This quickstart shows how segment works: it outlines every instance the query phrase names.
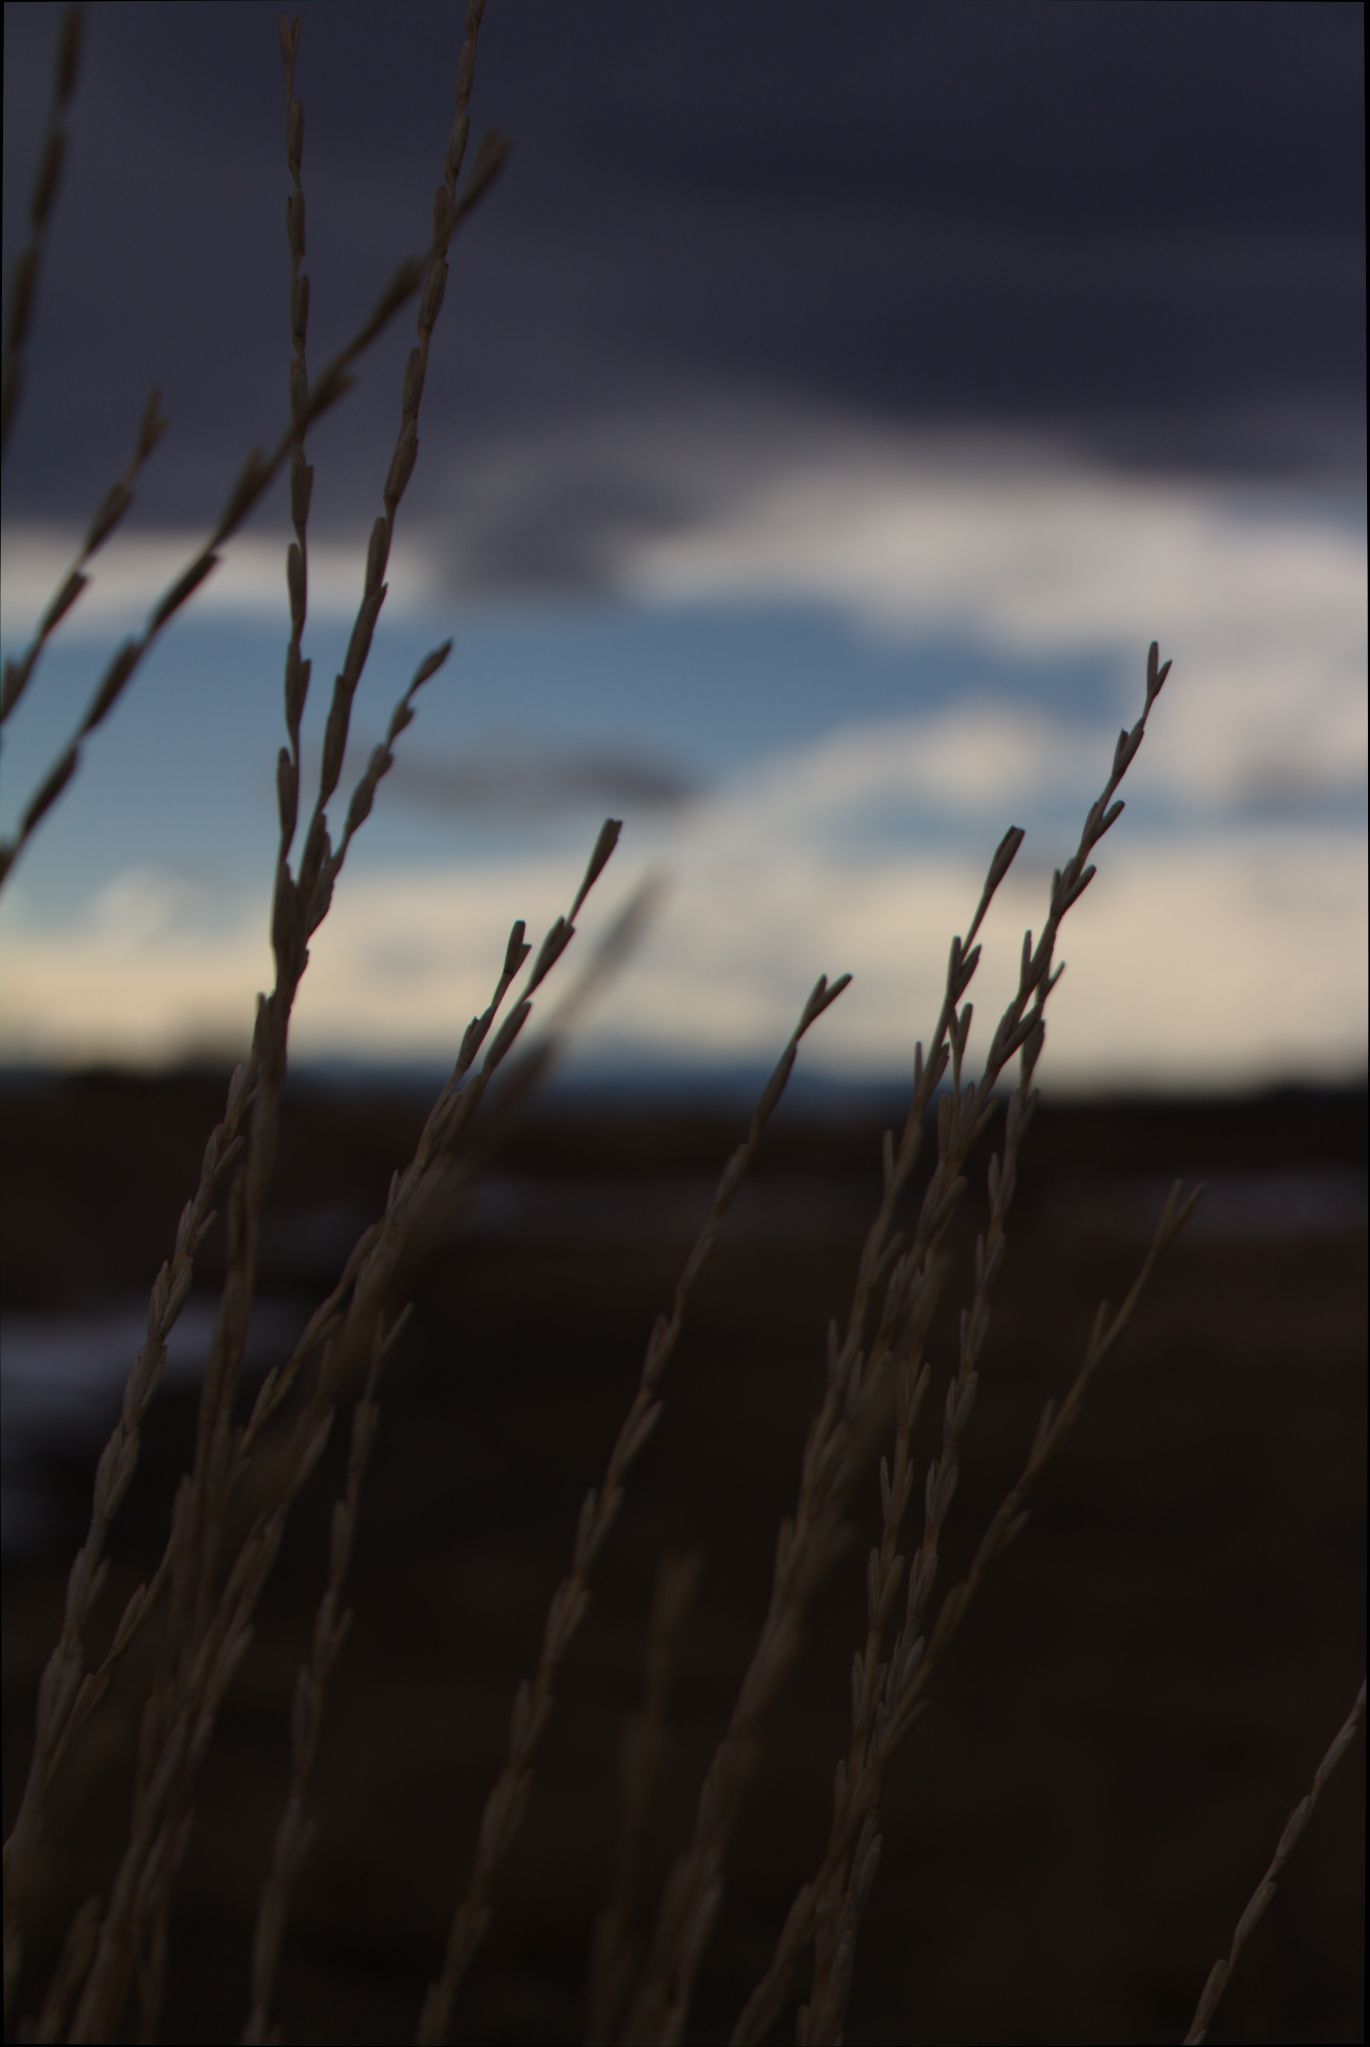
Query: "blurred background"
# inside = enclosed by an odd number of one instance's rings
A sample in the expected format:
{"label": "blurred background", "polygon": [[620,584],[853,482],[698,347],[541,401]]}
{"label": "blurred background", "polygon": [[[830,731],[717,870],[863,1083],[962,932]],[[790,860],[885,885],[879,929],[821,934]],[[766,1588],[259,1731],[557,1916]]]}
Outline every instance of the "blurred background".
{"label": "blurred background", "polygon": [[[569,905],[602,818],[625,822],[579,950],[647,877],[660,878],[654,920],[565,1053],[550,1089],[512,1129],[421,1286],[395,1354],[348,1594],[357,1619],[329,1695],[319,1840],[286,1935],[285,2036],[408,2039],[587,1485],[598,1480],[720,1171],[818,973],[855,976],[806,1040],[789,1093],[693,1296],[653,1436],[569,1659],[460,2039],[580,2038],[586,1933],[608,1887],[623,1718],[642,1692],[643,1626],[660,1557],[697,1548],[701,1585],[682,1639],[646,1902],[685,1830],[763,1608],[775,1538],[955,931],[964,932],[1005,828],[1027,829],[985,931],[970,1068],[1139,709],[1149,641],[1174,660],[1054,995],[942,1584],[967,1565],[1100,1301],[1118,1302],[1144,1256],[1168,1184],[1209,1183],[1033,1508],[989,1582],[892,1785],[848,2033],[859,2041],[1172,2041],[1352,1696],[1363,1662],[1367,940],[1363,9],[1300,4],[489,4],[473,108],[514,153],[457,244],[344,792],[428,649],[450,637],[355,846],[295,1009],[249,1379],[287,1351],[379,1209],[521,917],[533,941]],[[283,488],[262,503],[90,744],[0,901],[5,1814],[27,1769],[36,1685],[147,1301],[267,985],[289,520]],[[104,5],[89,11],[70,144],[7,458],[0,627],[7,659],[25,647],[97,504],[125,467],[154,384],[171,425],[0,752],[0,829],[7,835],[129,634],[207,537],[250,447],[273,445],[289,418],[283,71],[274,4]],[[301,3],[311,365],[317,372],[425,240],[453,106],[462,8]],[[346,1428],[297,1515],[227,1709],[185,1870],[166,2036],[211,2043],[236,2032],[271,1829],[285,1793],[287,1703],[321,1585]],[[739,1840],[697,2013],[700,2041],[725,2039],[826,1827],[876,1493],[840,1578],[821,1601]],[[1214,2037],[1328,2042],[1363,2038],[1363,1741],[1335,1780],[1234,1985]],[[314,435],[307,738],[316,753],[400,419],[402,317],[360,365],[360,382]],[[198,1261],[116,1538],[96,1651],[128,1591],[155,1568],[183,1468],[225,1252],[216,1228]],[[41,1986],[74,1901],[111,1868],[125,1825],[140,1649],[53,1812],[30,1965]],[[4,275],[25,239],[62,9],[6,6]],[[976,1151],[929,1350],[939,1417],[999,1125]]]}
{"label": "blurred background", "polygon": [[[493,980],[514,917],[536,934],[568,903],[602,817],[625,822],[592,922],[653,870],[669,883],[654,930],[582,1035],[577,1060],[616,1073],[770,1065],[819,971],[857,977],[805,1060],[839,1078],[901,1077],[939,1002],[949,935],[968,921],[990,853],[1011,821],[1029,834],[992,924],[976,1000],[995,1014],[1141,693],[1148,641],[1176,663],[1089,897],[1071,917],[1043,1087],[1234,1090],[1274,1081],[1356,1081],[1365,1069],[1366,671],[1362,10],[1334,5],[868,6],[835,28],[826,8],[750,3],[719,16],[606,4],[590,39],[574,9],[522,0],[488,16],[473,115],[514,139],[509,169],[457,243],[379,630],[354,717],[353,777],[428,648],[455,637],[354,854],[295,1013],[295,1056],[444,1067]],[[5,831],[83,711],[118,635],[133,631],[209,531],[251,445],[272,446],[288,419],[287,171],[274,3],[94,9],[6,483],[4,651],[20,653],[160,385],[170,428],[4,738]],[[282,480],[142,669],[6,890],[0,1052],[10,1064],[241,1054],[265,974],[284,646],[287,501]],[[460,9],[303,6],[300,65],[314,370],[355,330],[402,256],[424,246],[452,110]],[[346,646],[398,423],[407,316],[363,360],[360,387],[317,431],[310,575],[314,742]],[[6,11],[4,246],[17,257],[51,85],[59,6]]]}

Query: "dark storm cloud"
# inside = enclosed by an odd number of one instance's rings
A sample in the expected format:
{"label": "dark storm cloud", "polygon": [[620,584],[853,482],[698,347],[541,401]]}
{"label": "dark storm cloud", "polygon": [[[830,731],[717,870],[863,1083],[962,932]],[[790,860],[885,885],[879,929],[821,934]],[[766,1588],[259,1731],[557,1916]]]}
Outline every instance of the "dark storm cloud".
{"label": "dark storm cloud", "polygon": [[[510,583],[597,584],[624,523],[665,525],[700,494],[678,471],[688,417],[712,391],[755,391],[891,425],[1025,430],[1120,467],[1224,478],[1306,476],[1354,489],[1364,467],[1363,9],[1345,5],[1149,0],[872,4],[840,12],[813,0],[745,0],[714,10],[604,0],[590,13],[555,0],[492,0],[482,41],[475,114],[515,138],[509,170],[458,250],[425,429],[448,466],[419,465],[411,508],[449,532],[465,566]],[[192,6],[105,5],[92,11],[71,168],[39,297],[38,351],[8,484],[28,513],[82,517],[124,462],[149,385],[161,377],[174,430],[159,450],[144,504],[164,519],[208,521],[243,460],[245,432],[273,435],[285,418],[284,195],[276,0]],[[317,368],[403,254],[421,244],[451,108],[460,8],[330,7],[304,0],[301,64]],[[46,103],[59,7],[6,8],[6,269],[13,265]],[[348,407],[354,423],[320,430],[320,521],[373,513],[406,337],[399,332]],[[504,460],[521,487],[454,511],[464,466],[497,479]],[[619,418],[635,441],[575,439],[573,422]]]}
{"label": "dark storm cloud", "polygon": [[453,816],[547,814],[610,807],[642,813],[676,811],[688,804],[695,791],[690,781],[673,769],[639,757],[599,752],[541,758],[525,753],[520,756],[489,754],[462,761],[412,755],[397,758],[388,778],[394,796]]}

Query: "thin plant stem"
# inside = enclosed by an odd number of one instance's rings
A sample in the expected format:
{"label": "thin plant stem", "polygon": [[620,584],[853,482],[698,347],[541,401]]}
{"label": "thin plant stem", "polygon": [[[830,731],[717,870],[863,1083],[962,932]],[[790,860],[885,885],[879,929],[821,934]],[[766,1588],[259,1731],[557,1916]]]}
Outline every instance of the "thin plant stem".
{"label": "thin plant stem", "polygon": [[1183,2047],[1198,2047],[1206,2040],[1218,2006],[1250,1936],[1274,1898],[1278,1878],[1298,1842],[1325,1785],[1363,1724],[1366,1702],[1366,1682],[1363,1678],[1350,1712],[1317,1767],[1310,1789],[1289,1814],[1270,1862],[1235,1926],[1227,1954],[1215,1962],[1202,1990]]}

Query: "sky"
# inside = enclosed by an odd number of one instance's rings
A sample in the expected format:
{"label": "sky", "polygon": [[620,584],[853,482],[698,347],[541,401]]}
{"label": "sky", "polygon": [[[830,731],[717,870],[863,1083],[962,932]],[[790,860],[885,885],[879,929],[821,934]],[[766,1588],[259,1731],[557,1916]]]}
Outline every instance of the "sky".
{"label": "sky", "polygon": [[[515,917],[535,939],[571,901],[603,817],[623,819],[621,844],[586,906],[563,980],[640,886],[656,890],[645,935],[593,1004],[570,1064],[605,1073],[770,1065],[820,972],[854,981],[805,1042],[805,1065],[843,1080],[902,1076],[937,1020],[951,935],[967,929],[991,854],[1011,822],[1028,836],[986,926],[969,1063],[1013,991],[1020,949],[1142,703],[1148,642],[1174,663],[1089,890],[1063,925],[1042,1088],[1207,1091],[1364,1080],[1366,1049],[1366,567],[1363,9],[1334,3],[875,0],[842,13],[814,0],[738,0],[723,10],[489,0],[471,113],[512,140],[507,168],[457,237],[378,629],[354,712],[346,793],[425,653],[450,637],[313,944],[291,1031],[295,1059],[446,1064],[489,995]],[[283,78],[275,0],[92,8],[4,482],[0,626],[7,660],[20,658],[108,486],[125,471],[154,384],[169,425],[81,599],[49,642],[0,742],[0,827],[7,836],[81,717],[109,657],[204,543],[251,446],[272,447],[287,425],[290,357]],[[16,864],[0,902],[0,1065],[241,1054],[268,977],[290,507],[278,482],[147,657]],[[461,8],[303,2],[295,90],[303,104],[312,370],[358,328],[402,257],[425,248],[454,106]],[[398,428],[412,308],[362,358],[357,386],[311,435],[308,763],[316,754]],[[7,305],[49,108],[61,7],[5,6],[4,265]]]}

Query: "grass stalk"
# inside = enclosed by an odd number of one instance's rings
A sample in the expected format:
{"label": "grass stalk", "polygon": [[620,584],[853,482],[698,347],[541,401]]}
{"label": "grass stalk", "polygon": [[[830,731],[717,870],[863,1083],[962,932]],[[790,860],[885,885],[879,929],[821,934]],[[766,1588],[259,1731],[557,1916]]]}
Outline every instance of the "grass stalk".
{"label": "grass stalk", "polygon": [[1199,2047],[1207,2038],[1215,2012],[1250,1936],[1274,1898],[1277,1879],[1301,1837],[1313,1809],[1334,1770],[1362,1727],[1366,1703],[1366,1684],[1363,1678],[1350,1712],[1317,1767],[1310,1789],[1290,1813],[1270,1862],[1237,1922],[1226,1956],[1218,1959],[1210,1970],[1184,2041],[1184,2047]]}
{"label": "grass stalk", "polygon": [[[543,990],[577,938],[581,913],[619,843],[620,820],[604,821],[569,906],[534,948],[516,920],[484,1010],[471,1019],[414,1147],[293,1348],[246,1400],[242,1381],[288,1074],[293,1007],[348,856],[451,640],[422,660],[338,814],[354,704],[381,617],[455,234],[499,173],[508,144],[489,135],[466,169],[484,0],[469,0],[427,250],[403,264],[348,344],[311,379],[302,104],[294,89],[301,23],[279,22],[288,195],[289,424],[265,456],[254,448],[210,533],[106,666],[81,722],[28,801],[0,859],[0,886],[73,777],[88,738],[118,702],[152,644],[194,598],[274,477],[289,465],[288,608],[270,912],[273,976],[148,1302],[146,1333],[94,1475],[87,1527],[68,1574],[60,1625],[37,1686],[32,1753],[4,1850],[5,2013],[29,1998],[15,2037],[86,2042],[160,2035],[182,1867],[223,1705],[248,1646],[291,1514],[304,1496],[345,1405],[352,1409],[345,1470],[331,1512],[324,1582],[292,1693],[288,1777],[251,1933],[244,2043],[280,2038],[284,1946],[312,1844],[324,1713],[351,1619],[346,1599],[386,1365],[475,1185],[643,924],[653,891],[638,891],[554,1004]],[[1101,1304],[1082,1360],[1060,1403],[1048,1403],[1021,1471],[983,1527],[964,1576],[939,1596],[942,1556],[978,1400],[994,1288],[1005,1259],[1022,1148],[1033,1120],[1060,927],[1096,875],[1090,858],[1124,810],[1118,795],[1171,669],[1150,644],[1140,716],[1116,741],[1109,776],[1049,894],[1041,932],[1024,934],[1016,990],[993,1029],[978,1080],[966,1071],[983,921],[1025,838],[1012,826],[996,848],[965,936],[953,937],[933,1034],[916,1048],[903,1127],[884,1133],[878,1196],[842,1321],[829,1323],[824,1373],[787,1515],[777,1533],[768,1602],[680,1849],[640,1936],[637,1911],[669,1731],[669,1685],[699,1560],[664,1566],[647,1628],[643,1705],[623,1737],[621,1823],[610,1893],[594,1920],[585,1993],[588,2037],[629,2047],[672,2047],[689,2037],[697,1983],[721,1907],[732,1843],[770,1726],[789,1689],[814,1598],[849,1544],[858,1498],[878,1481],[879,1533],[867,1557],[864,1612],[853,1615],[850,1721],[835,1768],[827,1835],[732,2030],[735,2047],[765,2039],[797,1998],[800,2047],[843,2039],[860,1931],[883,1852],[888,1774],[991,1567],[1023,1529],[1030,1492],[1063,1443],[1100,1368],[1130,1327],[1146,1284],[1203,1193],[1172,1186],[1141,1268],[1116,1312]],[[421,2047],[448,2040],[492,1919],[574,1641],[633,1467],[665,1414],[665,1379],[697,1281],[792,1076],[802,1038],[849,984],[819,977],[721,1175],[669,1299],[648,1333],[635,1390],[581,1508],[532,1667],[513,1695],[503,1754],[418,2015]],[[326,714],[312,802],[305,799],[302,722],[309,694],[310,427],[351,389],[355,364],[415,297],[417,321],[348,648]],[[24,1980],[54,1790],[134,1644],[155,1619],[161,1628],[139,1714],[129,1818],[107,1895],[85,1897],[70,1915],[45,1984]],[[222,1210],[228,1251],[188,1459],[157,1565],[127,1599],[100,1660],[87,1650],[114,1526],[135,1475],[144,1425],[207,1237]],[[82,8],[63,19],[47,127],[7,319],[0,448],[17,418],[84,39]],[[930,1402],[929,1336],[950,1272],[949,1234],[970,1184],[970,1154],[991,1123],[1014,1060],[1002,1145],[987,1167],[985,1218],[933,1450],[922,1467],[915,1431]],[[134,505],[135,485],[167,426],[153,391],[126,472],[108,489],[23,654],[3,671],[0,726],[25,698],[47,646],[90,586],[94,558]],[[1364,1684],[1202,1991],[1186,2040],[1200,2043],[1323,1788],[1364,1721]],[[936,1147],[916,1206],[910,1192],[926,1148]]]}

